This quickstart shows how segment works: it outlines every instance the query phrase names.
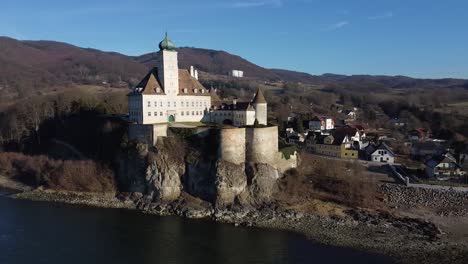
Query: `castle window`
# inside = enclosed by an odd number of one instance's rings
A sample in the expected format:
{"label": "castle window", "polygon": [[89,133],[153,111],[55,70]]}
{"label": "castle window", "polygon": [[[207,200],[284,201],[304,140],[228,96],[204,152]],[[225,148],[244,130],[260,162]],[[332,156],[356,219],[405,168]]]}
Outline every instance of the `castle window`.
{"label": "castle window", "polygon": [[148,112],[148,116],[151,116],[151,112]]}
{"label": "castle window", "polygon": [[182,110],[181,115],[184,116],[184,111],[183,112]]}
{"label": "castle window", "polygon": [[163,102],[161,100],[160,105],[161,108],[163,106]]}
{"label": "castle window", "polygon": [[157,116],[157,112],[154,112],[154,116]]}
{"label": "castle window", "polygon": [[176,101],[175,103],[174,101],[174,107],[178,106],[177,105]]}
{"label": "castle window", "polygon": [[184,107],[184,103],[185,102],[181,101],[181,106]]}
{"label": "castle window", "polygon": [[190,114],[190,112],[188,111],[186,111],[186,115],[189,116]]}
{"label": "castle window", "polygon": [[192,115],[195,115],[194,112],[195,111],[192,111]]}
{"label": "castle window", "polygon": [[156,108],[157,106],[157,102],[155,100],[154,105]]}
{"label": "castle window", "polygon": [[170,106],[170,102],[168,100],[167,105],[169,108]]}
{"label": "castle window", "polygon": [[160,112],[160,116],[163,116],[163,112]]}
{"label": "castle window", "polygon": [[194,102],[192,100],[192,107],[194,107]]}
{"label": "castle window", "polygon": [[151,107],[151,102],[149,100],[147,103],[148,107]]}

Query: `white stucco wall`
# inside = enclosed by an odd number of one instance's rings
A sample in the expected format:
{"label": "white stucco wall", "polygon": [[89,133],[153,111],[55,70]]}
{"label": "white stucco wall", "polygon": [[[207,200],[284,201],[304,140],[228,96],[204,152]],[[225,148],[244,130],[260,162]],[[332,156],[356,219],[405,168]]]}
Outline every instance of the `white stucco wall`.
{"label": "white stucco wall", "polygon": [[143,95],[142,111],[143,117],[143,124],[167,123],[170,115],[174,116],[176,122],[201,122],[205,113],[205,111],[211,107],[211,100],[210,96],[173,95]]}

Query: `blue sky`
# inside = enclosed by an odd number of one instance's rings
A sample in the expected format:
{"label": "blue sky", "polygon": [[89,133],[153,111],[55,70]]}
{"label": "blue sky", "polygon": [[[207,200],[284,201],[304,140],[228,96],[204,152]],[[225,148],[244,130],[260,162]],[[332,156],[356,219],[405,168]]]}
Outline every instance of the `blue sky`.
{"label": "blue sky", "polygon": [[238,55],[264,67],[296,70],[316,74],[326,73],[404,75],[429,78],[451,77],[468,78],[468,1],[464,0],[268,0],[169,0],[165,1],[153,0],[82,0],[78,1],[56,0],[0,0],[0,35],[21,39],[62,41],[85,47],[89,47],[131,55],[138,55],[154,51],[166,30],[177,46],[189,46],[222,50]]}

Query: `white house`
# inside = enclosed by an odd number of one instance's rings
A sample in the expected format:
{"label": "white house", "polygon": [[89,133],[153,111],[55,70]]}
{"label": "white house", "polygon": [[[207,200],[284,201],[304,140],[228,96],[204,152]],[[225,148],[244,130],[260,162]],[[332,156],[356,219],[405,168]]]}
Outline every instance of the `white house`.
{"label": "white house", "polygon": [[356,108],[351,109],[353,110],[344,110],[343,113],[347,116],[345,117],[349,120],[356,120],[357,116],[357,111],[355,110]]}
{"label": "white house", "polygon": [[243,78],[244,72],[240,70],[233,70],[229,71],[229,76],[235,77],[238,78]]}
{"label": "white house", "polygon": [[156,54],[156,65],[128,95],[129,119],[133,124],[142,125],[162,124],[184,122],[224,123],[236,126],[254,125],[256,119],[260,125],[267,125],[267,103],[261,91],[257,90],[250,101],[245,102],[229,101],[221,101],[214,90],[208,91],[198,80],[198,71],[192,67],[188,70],[178,68],[178,54],[173,43],[166,34],[165,38],[159,44],[159,50]]}
{"label": "white house", "polygon": [[371,161],[378,162],[393,164],[394,163],[395,155],[391,149],[384,143],[380,143],[380,144],[376,146],[374,145],[369,145],[366,149],[366,153]]}
{"label": "white house", "polygon": [[335,126],[334,121],[333,119],[325,116],[315,116],[314,118],[309,121],[309,129],[313,131],[319,131],[330,130],[334,129]]}
{"label": "white house", "polygon": [[454,157],[450,153],[446,153],[446,154],[436,158],[432,158],[425,163],[425,172],[427,176],[431,178],[436,177],[441,178],[439,177],[460,176],[466,174],[461,168]]}

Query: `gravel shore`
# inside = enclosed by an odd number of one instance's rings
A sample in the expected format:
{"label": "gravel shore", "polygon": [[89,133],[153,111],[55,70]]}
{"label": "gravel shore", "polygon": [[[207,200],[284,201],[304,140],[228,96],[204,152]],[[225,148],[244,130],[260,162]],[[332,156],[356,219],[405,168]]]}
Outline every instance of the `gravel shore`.
{"label": "gravel shore", "polygon": [[347,211],[346,216],[336,217],[325,217],[312,214],[305,214],[277,208],[273,205],[260,208],[244,208],[240,207],[221,210],[215,209],[207,203],[194,205],[181,202],[166,204],[154,204],[137,195],[124,198],[116,197],[112,194],[83,193],[41,190],[35,190],[14,194],[13,198],[41,201],[57,202],[107,208],[115,208],[138,209],[147,214],[162,215],[177,215],[188,218],[200,218],[242,226],[247,226],[278,229],[300,233],[317,243],[352,248],[390,256],[400,263],[468,263],[468,250],[465,246],[447,241],[443,231],[430,222],[406,217],[399,217],[383,212],[374,212],[358,209],[351,209]]}

